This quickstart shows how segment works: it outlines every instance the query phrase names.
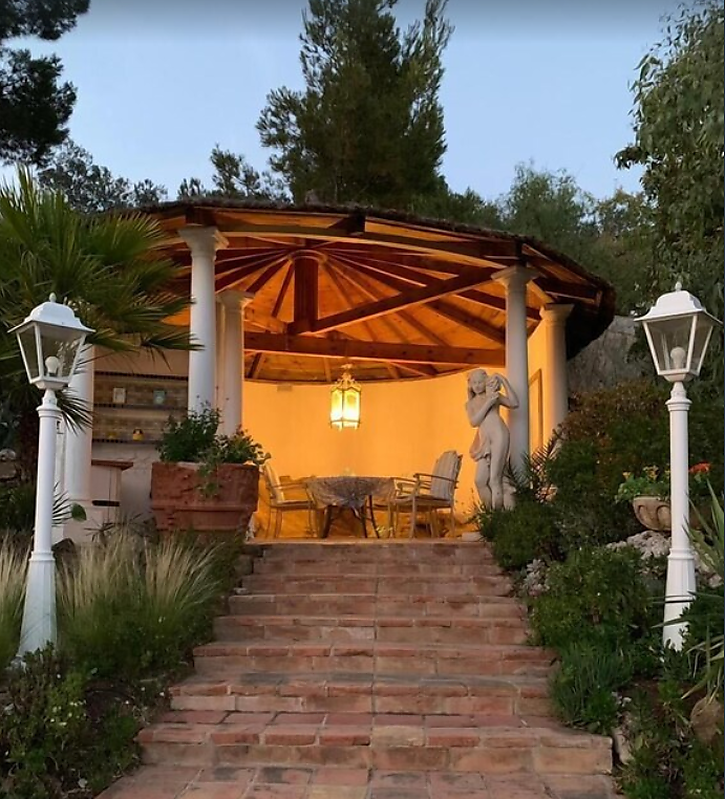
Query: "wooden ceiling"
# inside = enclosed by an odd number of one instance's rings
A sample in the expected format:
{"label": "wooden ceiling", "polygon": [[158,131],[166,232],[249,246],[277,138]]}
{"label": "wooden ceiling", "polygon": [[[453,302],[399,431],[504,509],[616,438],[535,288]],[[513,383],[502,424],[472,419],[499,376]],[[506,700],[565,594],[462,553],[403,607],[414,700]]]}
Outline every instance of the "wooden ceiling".
{"label": "wooden ceiling", "polygon": [[[216,226],[228,244],[216,253],[216,291],[246,291],[255,295],[245,310],[245,372],[248,379],[278,382],[333,382],[340,374],[342,363],[351,362],[356,380],[399,380],[433,377],[480,365],[503,368],[505,353],[505,295],[503,285],[493,279],[504,269],[517,265],[532,267],[537,275],[527,286],[527,311],[529,334],[538,326],[540,308],[547,303],[571,303],[575,306],[567,325],[567,344],[570,355],[601,334],[613,317],[614,291],[604,280],[589,274],[572,260],[534,240],[499,232],[410,217],[402,213],[356,208],[334,208],[319,206],[273,206],[206,198],[142,209],[159,220],[166,237],[160,249],[182,266],[183,291],[190,291],[190,251],[177,232],[186,225]],[[188,325],[188,314],[172,321]]]}

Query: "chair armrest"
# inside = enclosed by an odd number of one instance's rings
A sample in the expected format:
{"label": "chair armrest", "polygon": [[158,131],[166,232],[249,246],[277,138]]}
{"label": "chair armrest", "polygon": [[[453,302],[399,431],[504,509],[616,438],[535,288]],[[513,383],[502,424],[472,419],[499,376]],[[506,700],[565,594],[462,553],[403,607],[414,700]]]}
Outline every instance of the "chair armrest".
{"label": "chair armrest", "polygon": [[410,478],[396,477],[393,478],[394,488],[394,492],[396,495],[402,493],[407,495],[416,491],[420,484],[420,482],[416,479]]}
{"label": "chair armrest", "polygon": [[430,480],[425,481],[429,483],[434,479],[444,480],[448,482],[457,483],[457,479],[440,475],[429,474],[425,473],[416,473],[416,476],[425,477],[430,478]]}

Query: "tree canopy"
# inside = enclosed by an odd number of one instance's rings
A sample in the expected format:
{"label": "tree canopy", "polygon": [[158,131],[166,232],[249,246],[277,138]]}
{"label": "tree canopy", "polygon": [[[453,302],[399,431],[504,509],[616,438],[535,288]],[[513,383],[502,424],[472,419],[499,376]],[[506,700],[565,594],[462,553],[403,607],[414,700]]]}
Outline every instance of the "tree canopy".
{"label": "tree canopy", "polygon": [[35,36],[45,40],[55,40],[75,26],[77,17],[88,10],[90,0],[1,0],[0,5],[0,162],[8,163],[15,161],[38,165],[46,162],[52,149],[66,139],[68,132],[67,126],[76,98],[75,89],[69,82],[59,82],[63,67],[56,56],[34,58],[28,49],[14,49],[7,46],[7,41],[20,37]]}
{"label": "tree canopy", "polygon": [[158,203],[166,199],[167,193],[166,188],[147,179],[134,183],[123,177],[114,176],[108,168],[96,164],[89,152],[69,139],[64,145],[55,152],[49,164],[38,172],[39,183],[45,189],[62,192],[73,209],[85,213],[93,213],[116,209],[129,208]]}
{"label": "tree canopy", "polygon": [[392,10],[398,0],[309,0],[309,11],[304,13],[300,57],[305,91],[294,91],[286,87],[271,91],[257,124],[263,145],[274,151],[270,159],[271,169],[282,177],[296,201],[302,201],[310,191],[321,201],[333,203],[356,202],[404,209],[416,195],[429,195],[439,190],[441,179],[439,171],[445,149],[443,113],[438,97],[443,72],[442,55],[453,29],[444,16],[446,0],[427,0],[423,19],[401,33]]}
{"label": "tree canopy", "polygon": [[[663,291],[671,291],[677,279],[721,319],[723,314],[723,254],[725,107],[725,10],[718,0],[706,0],[694,9],[684,9],[677,18],[667,22],[664,37],[641,62],[638,78],[634,85],[635,141],[617,155],[620,166],[641,165],[644,169],[642,185],[652,207],[656,251],[649,277],[650,301]],[[708,361],[720,363],[716,380],[722,389],[722,348]]]}

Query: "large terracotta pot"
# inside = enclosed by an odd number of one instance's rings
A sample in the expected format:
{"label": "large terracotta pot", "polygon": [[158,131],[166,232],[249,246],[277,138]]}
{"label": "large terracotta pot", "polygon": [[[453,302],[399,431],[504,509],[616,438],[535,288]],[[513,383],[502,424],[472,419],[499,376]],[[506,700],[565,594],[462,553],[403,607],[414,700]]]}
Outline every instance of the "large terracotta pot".
{"label": "large terracotta pot", "polygon": [[215,531],[244,533],[258,504],[259,468],[250,464],[220,464],[213,482],[219,487],[213,495],[207,496],[200,491],[200,484],[207,482],[198,475],[199,463],[165,463],[157,462],[152,465],[151,494],[151,507],[159,530],[164,531],[192,529],[201,532]]}
{"label": "large terracotta pot", "polygon": [[671,513],[669,500],[662,499],[657,497],[647,496],[639,496],[632,499],[632,504],[635,515],[638,520],[646,529],[659,532],[671,531]]}

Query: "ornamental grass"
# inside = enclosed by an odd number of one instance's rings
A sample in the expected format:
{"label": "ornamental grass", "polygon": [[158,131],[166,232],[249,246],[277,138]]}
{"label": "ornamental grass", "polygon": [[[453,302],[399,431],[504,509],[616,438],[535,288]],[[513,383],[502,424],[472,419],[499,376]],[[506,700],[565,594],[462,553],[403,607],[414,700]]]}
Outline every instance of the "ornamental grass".
{"label": "ornamental grass", "polygon": [[126,535],[109,536],[106,544],[82,549],[76,562],[63,569],[58,582],[59,637],[61,647],[75,662],[98,677],[131,680],[179,667],[189,656],[191,647],[205,636],[210,628],[213,610],[223,588],[217,569],[217,553],[214,548],[203,549],[170,539],[157,544],[145,543]]}
{"label": "ornamental grass", "polygon": [[26,573],[27,559],[27,552],[12,546],[6,539],[0,545],[0,670],[4,669],[10,662],[16,653],[19,641]]}

